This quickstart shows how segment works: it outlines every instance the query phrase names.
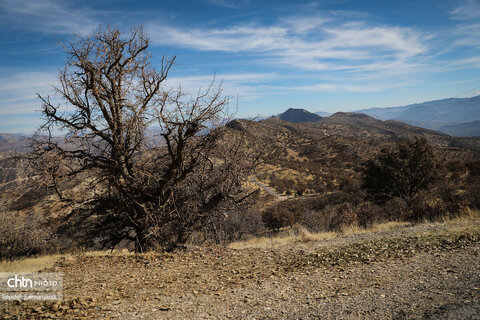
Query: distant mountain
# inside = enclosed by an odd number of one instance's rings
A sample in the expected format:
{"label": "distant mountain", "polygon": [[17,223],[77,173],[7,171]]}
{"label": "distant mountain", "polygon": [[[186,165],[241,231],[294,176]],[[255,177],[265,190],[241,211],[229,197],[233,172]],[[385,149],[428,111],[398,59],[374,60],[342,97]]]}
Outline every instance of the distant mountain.
{"label": "distant mountain", "polygon": [[322,118],[322,123],[329,124],[337,124],[353,126],[358,125],[363,126],[382,125],[383,122],[370,116],[363,114],[359,113],[343,112],[338,112],[323,119]]}
{"label": "distant mountain", "polygon": [[321,111],[317,111],[319,112],[314,112],[314,113],[323,117],[328,117],[332,115],[332,113],[325,112]]}
{"label": "distant mountain", "polygon": [[362,113],[381,120],[388,120],[397,118],[400,115],[407,110],[412,106],[416,106],[414,105],[410,105],[406,106],[398,107],[374,108],[366,109],[361,109],[353,112],[358,113]]}
{"label": "distant mountain", "polygon": [[276,116],[280,119],[286,121],[299,123],[302,122],[315,122],[319,121],[324,118],[316,114],[303,109],[297,109],[291,108],[284,112]]}
{"label": "distant mountain", "polygon": [[[469,123],[480,120],[480,96],[468,98],[451,98],[431,101],[399,107],[363,109],[354,112],[366,114],[381,120],[396,120],[408,123],[417,126],[441,131],[450,134],[465,136],[471,135],[476,132],[474,129],[475,124],[465,125],[460,125],[464,123]],[[451,127],[458,124],[460,126]]]}
{"label": "distant mountain", "polygon": [[439,128],[438,130],[445,133],[456,136],[469,136],[480,137],[480,120],[477,120],[477,121],[461,123],[452,125],[446,125]]}
{"label": "distant mountain", "polygon": [[29,143],[28,136],[23,134],[0,133],[0,151],[6,151],[4,150],[15,151],[22,151],[27,148],[27,147]]}

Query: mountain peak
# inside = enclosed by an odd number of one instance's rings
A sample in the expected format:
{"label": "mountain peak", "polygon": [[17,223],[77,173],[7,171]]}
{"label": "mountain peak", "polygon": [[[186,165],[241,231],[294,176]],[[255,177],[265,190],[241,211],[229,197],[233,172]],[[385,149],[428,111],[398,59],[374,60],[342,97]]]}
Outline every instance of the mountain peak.
{"label": "mountain peak", "polygon": [[278,115],[278,118],[285,121],[296,122],[316,122],[324,118],[316,114],[310,112],[304,109],[298,108],[289,108],[289,109],[285,111],[285,112]]}

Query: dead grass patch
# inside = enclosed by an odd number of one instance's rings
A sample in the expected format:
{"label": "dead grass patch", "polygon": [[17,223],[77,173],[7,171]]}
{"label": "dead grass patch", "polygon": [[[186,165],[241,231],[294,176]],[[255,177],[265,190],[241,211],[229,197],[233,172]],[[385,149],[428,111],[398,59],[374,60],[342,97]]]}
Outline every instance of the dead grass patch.
{"label": "dead grass patch", "polygon": [[258,248],[265,249],[278,247],[299,242],[306,242],[313,241],[330,239],[336,237],[335,233],[331,232],[319,233],[311,233],[305,230],[306,231],[296,235],[292,235],[272,237],[256,237],[243,241],[235,242],[229,245],[229,248],[238,250],[250,248]]}
{"label": "dead grass patch", "polygon": [[10,261],[6,260],[7,261],[0,261],[0,272],[34,272],[42,270],[46,268],[52,267],[55,263],[61,259],[63,255],[46,255],[42,256]]}
{"label": "dead grass patch", "polygon": [[35,272],[43,270],[47,268],[53,267],[55,263],[62,259],[69,260],[73,260],[79,256],[91,256],[98,257],[110,255],[117,256],[131,255],[135,254],[125,249],[121,250],[114,250],[113,252],[109,250],[97,251],[85,252],[81,252],[73,254],[60,254],[46,255],[35,257],[31,257],[19,260],[11,260],[13,261],[6,260],[0,261],[0,272]]}
{"label": "dead grass patch", "polygon": [[228,248],[235,249],[258,248],[271,248],[299,242],[319,241],[322,240],[331,239],[342,235],[355,234],[360,234],[372,232],[383,232],[403,228],[410,227],[412,223],[406,222],[388,222],[386,223],[378,224],[371,227],[372,228],[365,229],[355,226],[348,227],[339,232],[328,232],[312,233],[303,227],[295,226],[288,231],[273,237],[254,237],[248,240],[235,242],[230,244]]}

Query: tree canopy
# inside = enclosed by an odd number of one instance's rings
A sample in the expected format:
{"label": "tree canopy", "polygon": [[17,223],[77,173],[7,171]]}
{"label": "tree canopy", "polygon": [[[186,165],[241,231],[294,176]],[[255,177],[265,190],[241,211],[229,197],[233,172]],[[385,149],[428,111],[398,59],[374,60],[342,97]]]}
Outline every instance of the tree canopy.
{"label": "tree canopy", "polygon": [[[176,57],[157,59],[158,70],[154,68],[149,50],[150,41],[140,26],[125,34],[115,28],[100,29],[89,36],[78,36],[71,42],[64,45],[67,57],[66,65],[59,73],[60,85],[54,88],[56,98],[38,95],[43,103],[42,113],[45,120],[32,143],[33,150],[29,157],[39,181],[55,189],[61,201],[68,204],[72,211],[62,220],[65,229],[81,230],[89,235],[82,238],[98,241],[104,246],[113,247],[122,241],[134,241],[137,253],[158,247],[169,250],[187,241],[189,235],[218,211],[231,209],[245,201],[253,191],[244,188],[243,181],[262,159],[263,149],[252,141],[245,147],[245,137],[241,134],[225,136],[226,128],[218,124],[227,117],[228,97],[222,96],[221,86],[212,85],[192,97],[180,89],[168,89],[165,83]],[[53,138],[53,132],[60,131],[63,139]]]}
{"label": "tree canopy", "polygon": [[421,189],[427,188],[427,186],[438,178],[441,166],[432,149],[425,138],[421,138],[415,137],[414,140],[404,140],[397,143],[395,147],[382,149],[380,153],[372,159],[366,162],[363,174],[363,187],[371,197],[380,202],[396,197],[402,198],[409,204]]}

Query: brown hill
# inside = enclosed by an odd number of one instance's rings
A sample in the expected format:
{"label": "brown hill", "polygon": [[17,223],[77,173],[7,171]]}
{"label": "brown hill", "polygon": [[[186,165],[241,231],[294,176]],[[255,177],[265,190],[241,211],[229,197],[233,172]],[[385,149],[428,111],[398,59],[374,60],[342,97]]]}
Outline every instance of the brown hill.
{"label": "brown hill", "polygon": [[349,193],[355,193],[352,188],[358,188],[363,163],[371,158],[383,148],[394,144],[401,139],[412,139],[416,136],[425,137],[434,148],[439,158],[445,162],[454,160],[462,162],[470,162],[480,159],[480,139],[452,137],[443,133],[427,129],[416,127],[398,121],[382,121],[363,114],[349,113],[340,112],[316,122],[307,122],[299,123],[284,121],[278,118],[272,118],[257,122],[245,120],[236,120],[235,126],[231,126],[232,130],[245,129],[255,141],[263,141],[274,144],[277,150],[276,154],[268,161],[268,165],[260,168],[257,176],[260,182],[272,186],[282,195],[287,195],[297,192],[304,194],[316,195],[343,190]]}

